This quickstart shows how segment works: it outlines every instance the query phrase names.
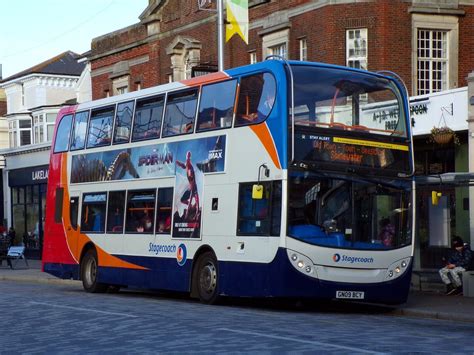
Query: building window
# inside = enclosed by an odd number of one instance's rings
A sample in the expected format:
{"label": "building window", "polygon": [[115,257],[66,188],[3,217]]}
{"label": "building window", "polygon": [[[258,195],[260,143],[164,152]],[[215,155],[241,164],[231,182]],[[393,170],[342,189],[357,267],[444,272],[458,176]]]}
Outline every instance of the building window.
{"label": "building window", "polygon": [[122,76],[113,80],[113,95],[117,95],[124,94],[129,92],[129,75],[125,75],[127,76]]}
{"label": "building window", "polygon": [[276,32],[274,32],[264,35],[262,39],[262,58],[265,58],[270,55],[277,55],[281,56],[286,59],[288,59],[289,30],[290,29],[286,29]]}
{"label": "building window", "polygon": [[41,113],[33,116],[33,142],[31,143],[38,144],[52,141],[54,130],[54,126],[57,113]]}
{"label": "building window", "polygon": [[250,52],[249,55],[250,64],[254,64],[257,63],[257,54],[254,50],[254,52]]}
{"label": "building window", "polygon": [[272,55],[274,55],[282,57],[286,59],[287,59],[287,48],[286,43],[282,43],[277,45],[269,47],[270,53]]}
{"label": "building window", "polygon": [[417,95],[427,94],[440,91],[447,89],[448,65],[448,50],[447,31],[438,30],[418,29],[417,42]]}
{"label": "building window", "polygon": [[117,88],[117,93],[118,95],[128,93],[128,87],[126,86],[121,87]]}
{"label": "building window", "polygon": [[9,142],[10,148],[13,148],[32,144],[32,121],[31,117],[27,116],[28,117],[17,118],[9,120]]}
{"label": "building window", "polygon": [[412,16],[412,48],[414,49],[412,57],[412,89],[414,95],[418,95],[427,94],[443,90],[447,90],[458,87],[459,47],[460,47],[459,36],[459,20],[458,16],[421,14],[415,13]]}
{"label": "building window", "polygon": [[350,29],[346,31],[346,66],[353,68],[362,69],[367,70],[367,29]]}
{"label": "building window", "polygon": [[299,40],[299,57],[300,61],[307,61],[307,42],[306,38],[304,38]]}

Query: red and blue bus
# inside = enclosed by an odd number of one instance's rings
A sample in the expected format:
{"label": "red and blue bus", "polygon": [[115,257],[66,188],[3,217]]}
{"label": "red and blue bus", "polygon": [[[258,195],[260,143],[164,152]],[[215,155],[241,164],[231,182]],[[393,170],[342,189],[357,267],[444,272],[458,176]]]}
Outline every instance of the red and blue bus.
{"label": "red and blue bus", "polygon": [[186,292],[206,303],[214,303],[222,296],[251,297],[291,297],[321,299],[345,299],[392,304],[405,302],[409,290],[414,248],[414,160],[407,94],[403,85],[395,76],[318,63],[271,59],[263,62],[64,108],[58,114],[50,161],[45,232],[42,263],[44,271],[61,278],[81,280],[86,292],[105,292],[108,288],[135,287]]}

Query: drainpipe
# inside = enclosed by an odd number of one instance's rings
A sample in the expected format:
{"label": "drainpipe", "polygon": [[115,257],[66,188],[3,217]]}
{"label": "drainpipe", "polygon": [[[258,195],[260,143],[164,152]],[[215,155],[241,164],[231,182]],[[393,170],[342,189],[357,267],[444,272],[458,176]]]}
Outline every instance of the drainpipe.
{"label": "drainpipe", "polygon": [[[474,172],[474,70],[468,76],[467,80],[468,82],[468,143],[468,148],[469,172]],[[470,242],[471,246],[474,245],[474,188],[472,185],[469,189],[469,216]]]}

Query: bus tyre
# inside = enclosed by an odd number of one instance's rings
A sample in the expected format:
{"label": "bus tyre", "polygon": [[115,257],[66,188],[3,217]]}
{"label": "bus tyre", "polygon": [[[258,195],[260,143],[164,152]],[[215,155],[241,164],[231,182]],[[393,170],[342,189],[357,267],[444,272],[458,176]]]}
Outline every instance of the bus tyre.
{"label": "bus tyre", "polygon": [[95,249],[89,249],[84,256],[81,265],[81,276],[83,287],[87,292],[96,293],[101,293],[106,291],[109,285],[103,284],[98,282],[98,263],[97,254]]}
{"label": "bus tyre", "polygon": [[207,304],[213,304],[217,303],[218,299],[218,266],[216,258],[212,252],[206,252],[199,258],[197,266],[196,280],[198,295],[201,302]]}

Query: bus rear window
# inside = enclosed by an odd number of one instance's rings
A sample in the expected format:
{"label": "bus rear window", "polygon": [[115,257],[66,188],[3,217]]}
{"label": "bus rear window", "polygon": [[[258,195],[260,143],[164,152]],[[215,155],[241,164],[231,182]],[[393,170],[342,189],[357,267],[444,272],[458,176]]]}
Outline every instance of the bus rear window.
{"label": "bus rear window", "polygon": [[54,148],[54,153],[58,153],[67,151],[69,147],[70,134],[71,130],[72,120],[73,115],[66,115],[62,117],[62,118],[58,126],[56,136]]}

